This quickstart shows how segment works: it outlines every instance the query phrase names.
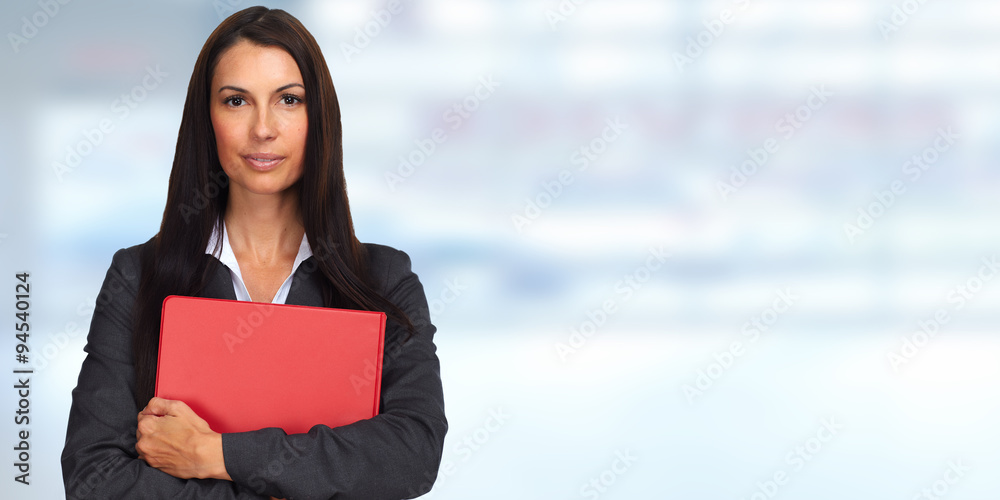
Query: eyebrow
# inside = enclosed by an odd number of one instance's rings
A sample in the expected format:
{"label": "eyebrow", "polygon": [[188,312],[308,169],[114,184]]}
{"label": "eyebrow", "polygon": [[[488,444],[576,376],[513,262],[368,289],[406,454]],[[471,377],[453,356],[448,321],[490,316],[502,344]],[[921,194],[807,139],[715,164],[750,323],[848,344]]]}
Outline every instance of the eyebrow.
{"label": "eyebrow", "polygon": [[[273,93],[278,93],[293,87],[300,87],[305,90],[303,85],[298,83],[291,83],[278,88]],[[248,90],[233,86],[229,85],[225,85],[220,88],[218,92],[228,89],[243,93],[249,93]]]}

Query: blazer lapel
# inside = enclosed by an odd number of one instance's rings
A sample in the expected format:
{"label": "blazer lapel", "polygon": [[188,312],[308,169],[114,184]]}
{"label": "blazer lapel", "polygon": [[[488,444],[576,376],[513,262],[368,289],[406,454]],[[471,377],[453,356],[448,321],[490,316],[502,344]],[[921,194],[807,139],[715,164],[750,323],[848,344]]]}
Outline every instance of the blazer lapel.
{"label": "blazer lapel", "polygon": [[324,307],[322,289],[320,285],[320,281],[322,274],[315,262],[315,258],[312,256],[301,262],[293,276],[289,293],[286,299],[286,304],[291,304]]}
{"label": "blazer lapel", "polygon": [[224,265],[214,257],[205,255],[210,260],[209,267],[209,278],[204,289],[200,295],[203,297],[236,300],[235,292],[232,279],[229,268]]}

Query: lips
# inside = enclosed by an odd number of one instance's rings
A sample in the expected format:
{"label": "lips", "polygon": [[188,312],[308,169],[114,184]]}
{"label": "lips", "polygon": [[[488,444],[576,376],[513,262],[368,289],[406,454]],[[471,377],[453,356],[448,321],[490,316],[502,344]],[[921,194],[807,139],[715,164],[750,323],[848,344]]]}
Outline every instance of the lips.
{"label": "lips", "polygon": [[257,170],[264,171],[270,170],[280,163],[285,157],[276,154],[266,153],[250,153],[252,154],[243,155],[244,160],[252,167]]}

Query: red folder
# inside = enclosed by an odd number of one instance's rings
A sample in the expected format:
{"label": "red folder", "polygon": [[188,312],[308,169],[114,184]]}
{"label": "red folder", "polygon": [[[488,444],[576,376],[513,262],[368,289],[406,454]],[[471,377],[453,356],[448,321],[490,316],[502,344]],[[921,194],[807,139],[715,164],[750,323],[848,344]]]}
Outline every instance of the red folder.
{"label": "red folder", "polygon": [[287,433],[305,433],[316,423],[334,427],[373,417],[378,413],[386,314],[376,312],[177,296],[168,296],[163,304],[155,394],[160,398],[183,400],[218,433],[240,432],[279,426]]}

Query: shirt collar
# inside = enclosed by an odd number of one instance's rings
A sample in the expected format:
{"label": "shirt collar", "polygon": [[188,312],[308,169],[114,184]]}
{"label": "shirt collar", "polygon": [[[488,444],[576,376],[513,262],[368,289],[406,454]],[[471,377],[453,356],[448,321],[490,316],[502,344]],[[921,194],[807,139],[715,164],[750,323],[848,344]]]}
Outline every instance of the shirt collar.
{"label": "shirt collar", "polygon": [[[214,225],[205,253],[217,258],[222,264],[229,268],[234,278],[234,285],[238,299],[243,300],[244,294],[249,301],[249,295],[246,291],[237,259],[229,243],[229,239],[224,220],[218,225]],[[275,298],[284,302],[284,298],[287,294],[287,286],[301,263],[313,255],[307,236],[304,233],[295,259],[291,272]],[[219,226],[222,226],[221,245],[219,252],[215,252],[220,239]]]}

